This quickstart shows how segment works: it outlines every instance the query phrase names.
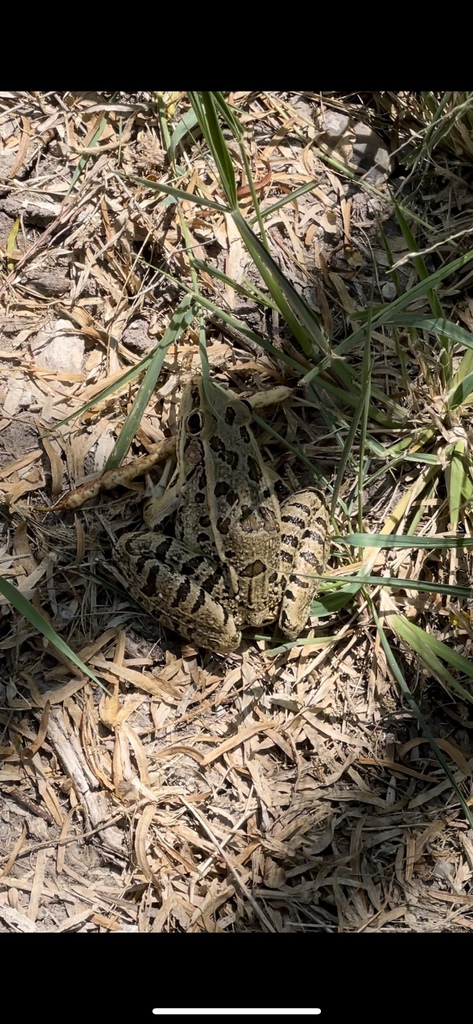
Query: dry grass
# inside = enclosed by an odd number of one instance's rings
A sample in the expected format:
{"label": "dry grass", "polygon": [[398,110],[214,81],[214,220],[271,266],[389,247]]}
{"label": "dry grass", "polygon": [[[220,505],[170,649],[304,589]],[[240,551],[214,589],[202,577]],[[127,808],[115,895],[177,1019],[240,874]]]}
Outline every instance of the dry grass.
{"label": "dry grass", "polygon": [[[276,310],[257,301],[261,280],[230,215],[164,195],[151,185],[166,184],[222,205],[222,183],[200,134],[170,150],[170,135],[189,105],[186,97],[3,94],[0,100],[0,284],[3,411],[0,420],[0,482],[3,517],[0,569],[108,690],[99,689],[2,597],[1,814],[0,931],[419,931],[472,929],[473,834],[468,817],[472,765],[470,691],[471,612],[464,599],[471,572],[468,548],[367,547],[336,541],[363,529],[372,534],[469,535],[469,400],[447,401],[455,387],[467,389],[469,348],[414,324],[415,316],[444,318],[471,331],[470,263],[415,295],[408,309],[412,323],[375,318],[386,305],[470,250],[469,98],[420,96],[330,97],[242,93],[232,97],[245,129],[245,142],[261,212],[315,179],[309,190],[271,212],[264,225],[273,258],[310,310],[317,310],[328,359],[322,370],[311,346],[303,350]],[[201,364],[199,320],[181,321],[184,287],[206,300],[207,356],[212,377],[244,394],[287,383],[295,392],[256,428],[266,457],[291,484],[321,476],[333,498],[333,547],[320,599],[332,614],[313,622],[303,643],[280,646],[246,632],[240,651],[224,659],[173,639],[129,600],[110,571],[111,538],[139,519],[144,480],[125,469],[94,485],[114,459],[122,429],[142,372],[157,367],[158,385],[143,405],[126,464],[157,451],[174,434],[181,386]],[[360,123],[384,141],[393,177],[359,180]],[[245,219],[254,217],[251,188],[241,171],[239,148],[228,138]],[[333,112],[349,119],[341,138],[321,133],[322,119]],[[452,657],[450,677],[423,637],[440,640]],[[77,502],[44,511],[87,480]],[[402,581],[396,590],[365,582],[368,576]],[[362,580],[340,599],[338,577]],[[351,377],[345,395],[336,370],[343,365]],[[400,691],[391,656],[413,696]],[[368,331],[357,331],[368,309],[373,319]],[[314,379],[312,389],[296,389],[306,373]],[[406,635],[407,622],[424,632]],[[170,345],[154,352],[163,335]]]}

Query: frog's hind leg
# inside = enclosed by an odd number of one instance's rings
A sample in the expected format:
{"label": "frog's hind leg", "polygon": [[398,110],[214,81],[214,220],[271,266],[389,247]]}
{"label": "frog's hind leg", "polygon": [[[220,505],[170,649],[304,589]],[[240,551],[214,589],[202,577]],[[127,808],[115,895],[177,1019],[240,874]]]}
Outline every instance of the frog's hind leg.
{"label": "frog's hind leg", "polygon": [[328,513],[321,496],[315,489],[309,488],[289,497],[281,504],[281,572],[283,579],[281,609],[279,619],[279,627],[282,633],[291,640],[297,638],[306,625],[310,610],[310,606],[316,595],[320,576],[324,571],[328,553]]}
{"label": "frog's hind leg", "polygon": [[161,623],[195,644],[222,653],[227,653],[239,646],[241,635],[227,601],[228,587],[224,570],[205,556],[198,554],[181,542],[155,530],[123,534],[116,544],[114,558],[120,576],[126,589],[140,605],[158,619]]}

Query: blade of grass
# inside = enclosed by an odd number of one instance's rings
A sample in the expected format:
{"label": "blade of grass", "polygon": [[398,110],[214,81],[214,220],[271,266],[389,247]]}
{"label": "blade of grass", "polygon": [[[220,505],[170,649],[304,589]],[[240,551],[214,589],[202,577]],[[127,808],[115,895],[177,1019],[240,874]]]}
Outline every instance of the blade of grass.
{"label": "blade of grass", "polygon": [[[473,249],[469,252],[445,265],[441,268],[375,313],[372,317],[372,330],[386,323],[403,323],[399,316],[403,309],[418,298],[425,295],[444,279],[454,273],[473,259]],[[366,327],[362,327],[354,332],[335,349],[336,356],[341,356],[352,350],[362,336]],[[367,314],[355,313],[351,315],[354,320],[367,318]],[[472,339],[469,344],[473,344]]]}
{"label": "blade of grass", "polygon": [[110,692],[91,670],[80,659],[55,631],[48,621],[21,592],[14,587],[0,575],[0,592],[20,614],[58,650],[77,668],[110,696],[113,696]]}
{"label": "blade of grass", "polygon": [[[306,374],[307,367],[285,353],[282,349],[278,349],[261,336],[246,326],[243,322],[239,321],[213,302],[163,269],[150,264],[143,260],[144,265],[159,273],[174,284],[206,309],[252,341],[259,345],[278,360],[282,361],[300,375]],[[349,401],[344,392],[340,390],[340,394],[344,394],[347,402]]]}
{"label": "blade of grass", "polygon": [[[202,130],[219,172],[220,181],[230,207],[233,220],[278,308],[307,357],[313,358],[310,342],[314,343],[325,355],[329,353],[328,344],[319,326],[317,318],[280,270],[263,243],[254,233],[238,208],[235,177],[233,166],[225,139],[217,116],[216,105],[229,124],[237,140],[241,141],[243,133],[238,121],[229,111],[221,94],[201,93],[190,93],[190,99]],[[344,364],[338,364],[333,371],[346,386],[352,375]],[[258,202],[255,194],[254,201]]]}
{"label": "blade of grass", "polygon": [[177,148],[190,133],[191,135],[198,123],[194,110],[189,110],[180,119],[173,132],[167,148],[168,157],[171,163],[174,163],[176,155]]}
{"label": "blade of grass", "polygon": [[54,422],[53,426],[43,431],[39,438],[47,437],[60,427],[69,423],[83,416],[86,412],[114,395],[136,379],[149,365],[154,357],[156,348],[150,353],[122,375],[119,379],[99,392],[91,399],[67,416],[58,421]]}
{"label": "blade of grass", "polygon": [[279,441],[281,445],[296,456],[310,471],[318,486],[323,482],[324,487],[328,486],[326,480],[318,470],[314,462],[305,455],[301,448],[292,444],[286,439],[281,436],[277,431],[273,429],[269,423],[263,419],[254,411],[252,413],[252,419],[262,427],[266,432]]}
{"label": "blade of grass", "polygon": [[410,707],[418,723],[424,737],[428,740],[433,753],[444,772],[461,805],[467,820],[473,829],[473,815],[452,774],[442,752],[438,746],[432,733],[413,696],[393,654],[392,650],[373,604],[371,602],[371,610],[375,621],[382,646],[390,669],[399,686],[400,690]]}
{"label": "blade of grass", "polygon": [[444,316],[434,318],[417,313],[397,313],[392,319],[388,317],[384,322],[386,324],[392,323],[398,326],[410,326],[427,331],[438,337],[444,336],[454,342],[469,348],[473,348],[473,336],[470,332],[445,318]]}
{"label": "blade of grass", "polygon": [[[189,98],[201,129],[219,172],[220,182],[229,205],[232,211],[237,208],[237,194],[234,168],[219,122],[216,107],[219,106],[220,111],[228,122],[227,108],[222,96],[208,92],[188,92]],[[236,118],[232,117],[229,125],[234,135],[241,136],[241,129]]]}
{"label": "blade of grass", "polygon": [[257,301],[262,306],[277,310],[277,305],[267,293],[264,293],[252,283],[247,285],[234,280],[221,270],[199,259],[193,259],[192,263],[196,270],[202,271],[221,283],[232,288],[238,294]]}
{"label": "blade of grass", "polygon": [[337,537],[337,543],[342,543],[351,546],[374,548],[440,548],[469,548],[473,546],[473,538],[463,537],[441,537],[437,536],[421,537],[414,534],[399,535],[354,533],[341,537]]}
{"label": "blade of grass", "polygon": [[[389,576],[380,576],[366,575],[359,571],[355,578],[358,587],[370,586],[407,591],[412,591],[431,594],[435,593],[457,598],[470,602],[472,597],[472,592],[471,588],[455,585],[426,582],[408,578]],[[337,573],[336,582],[341,584],[354,578],[347,574]],[[335,538],[337,543],[339,539]]]}
{"label": "blade of grass", "polygon": [[[402,233],[411,254],[412,260],[420,281],[427,281],[430,276],[426,267],[423,257],[417,253],[418,246],[402,211],[396,201],[393,200],[394,209]],[[443,318],[444,314],[440,302],[436,293],[433,289],[429,289],[426,294],[431,307],[432,315],[436,318]]]}
{"label": "blade of grass", "polygon": [[441,659],[454,667],[457,671],[473,680],[473,662],[450,648],[444,643],[422,629],[399,614],[391,614],[388,619],[390,627],[417,653],[427,667],[446,687],[450,687],[464,700],[473,704],[473,697],[444,666]]}
{"label": "blade of grass", "polygon": [[[473,391],[473,372],[468,374],[455,386],[453,391],[447,397],[446,408],[452,411],[467,403]],[[469,349],[468,356],[472,352]]]}
{"label": "blade of grass", "polygon": [[214,209],[221,213],[230,213],[228,207],[207,198],[194,193],[189,193],[174,186],[167,185],[163,183],[140,177],[122,172],[115,171],[118,177],[135,182],[151,190],[155,190],[171,197],[175,200],[184,200],[207,208]]}
{"label": "blade of grass", "polygon": [[[14,252],[16,240],[20,224],[20,218],[18,217],[14,222],[9,232],[7,240],[6,251],[9,257]],[[9,273],[13,273],[15,266],[15,261],[11,259],[7,259],[7,269]]]}
{"label": "blade of grass", "polygon": [[[413,235],[402,212],[397,203],[393,199],[396,216],[404,238],[412,255],[412,262],[421,281],[426,281],[429,276],[423,257],[417,253],[417,246]],[[440,355],[441,377],[443,386],[451,378],[452,370],[451,352],[446,337],[442,334],[438,334],[441,348]],[[436,291],[432,288],[426,292],[433,316],[439,319],[444,317],[443,310]]]}
{"label": "blade of grass", "polygon": [[[233,220],[256,266],[279,309],[306,356],[313,359],[312,342],[316,345],[324,355],[329,356],[329,345],[319,326],[317,318],[287,279],[239,211],[232,211]],[[352,374],[344,364],[338,362],[330,369],[339,380],[347,386],[351,380]]]}
{"label": "blade of grass", "polygon": [[468,447],[466,439],[462,439],[452,445],[447,446],[445,453],[446,463],[445,472],[448,494],[450,522],[453,529],[457,528],[459,522],[461,509],[465,507],[468,490],[471,495],[471,481],[468,474]]}
{"label": "blade of grass", "polygon": [[[262,219],[266,220],[279,210],[299,198],[307,192],[317,187],[318,181],[314,179],[301,186],[297,189],[288,193],[263,210],[259,208],[259,212]],[[251,228],[255,223],[259,222],[258,218],[255,216],[248,221]]]}
{"label": "blade of grass", "polygon": [[175,311],[169,325],[155,350],[151,359],[144,379],[135,398],[131,409],[124,423],[117,441],[104,467],[104,473],[120,465],[132,442],[141,421],[145,409],[154,391],[169,346],[179,338],[195,317],[195,312],[190,301],[186,295]]}

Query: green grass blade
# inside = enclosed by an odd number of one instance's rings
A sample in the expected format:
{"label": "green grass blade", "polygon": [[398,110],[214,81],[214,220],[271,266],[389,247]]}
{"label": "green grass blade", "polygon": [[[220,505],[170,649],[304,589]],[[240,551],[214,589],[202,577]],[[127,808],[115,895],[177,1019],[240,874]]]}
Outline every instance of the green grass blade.
{"label": "green grass blade", "polygon": [[[266,220],[279,210],[297,199],[318,185],[318,181],[314,179],[313,181],[307,182],[294,191],[283,196],[274,203],[263,210],[260,210],[260,215],[263,220]],[[253,217],[248,222],[252,228],[255,223],[256,223],[258,219],[257,217]]]}
{"label": "green grass blade", "polygon": [[[417,299],[425,295],[443,280],[470,262],[473,258],[473,249],[469,252],[445,265],[441,268],[378,311],[372,314],[372,330],[386,323],[402,323],[399,317],[400,312]],[[352,350],[362,337],[366,327],[362,327],[351,334],[335,350],[338,357]],[[362,319],[367,314],[354,314],[353,319]]]}
{"label": "green grass blade", "polygon": [[204,272],[214,279],[226,286],[232,288],[236,294],[244,296],[258,302],[263,307],[268,307],[277,310],[277,305],[267,293],[264,293],[252,283],[246,285],[236,281],[230,277],[223,271],[199,259],[194,259],[192,262],[195,269]]}
{"label": "green grass blade", "polygon": [[[287,279],[239,211],[234,211],[232,216],[241,236],[272,296],[302,348],[306,356],[313,358],[312,347],[309,340],[317,346],[324,355],[330,355],[328,343],[319,326],[317,318]],[[336,370],[345,384],[350,383],[351,375],[345,365],[337,363]]]}
{"label": "green grass blade", "polygon": [[319,595],[317,599],[311,604],[311,615],[321,618],[337,613],[350,603],[363,586],[363,582],[359,582],[346,584],[336,591],[323,596]]}
{"label": "green grass blade", "polygon": [[[461,599],[470,602],[473,595],[472,589],[458,585],[434,583],[400,577],[366,575],[359,571],[355,578],[356,582],[360,587],[371,586],[392,590],[413,591],[431,594],[442,594],[447,596]],[[354,578],[337,572],[336,583],[346,582]]]}
{"label": "green grass blade", "polygon": [[48,429],[43,431],[40,437],[52,435],[56,429],[81,417],[89,410],[106,401],[109,397],[113,397],[119,391],[126,387],[136,379],[150,364],[154,356],[155,349],[127,371],[117,380],[112,384],[106,387],[92,398],[70,414],[60,420],[54,422],[53,426]]}
{"label": "green grass blade", "polygon": [[148,189],[157,191],[169,196],[176,201],[181,200],[199,205],[207,208],[214,209],[221,213],[229,213],[228,207],[209,199],[193,193],[189,193],[183,190],[173,186],[117,171],[116,174],[126,180],[130,180]]}
{"label": "green grass blade", "polygon": [[[427,281],[429,277],[428,271],[423,258],[417,251],[418,247],[406,219],[397,203],[393,200],[396,217],[409,250],[412,255],[412,260],[420,281]],[[437,318],[442,318],[444,314],[436,292],[430,289],[426,292],[430,305],[433,316]]]}
{"label": "green grass blade", "polygon": [[[217,115],[217,106],[226,118],[227,112],[226,104],[222,104],[221,94],[217,96],[209,92],[190,92],[188,95],[197,119],[218,169],[221,184],[229,205],[233,211],[237,208],[237,193],[234,168]],[[241,132],[236,119],[232,118],[230,126],[233,132]]]}
{"label": "green grass blade", "polygon": [[418,313],[397,313],[391,318],[388,317],[383,323],[388,324],[392,323],[398,326],[409,326],[427,331],[438,337],[444,336],[453,342],[465,346],[469,348],[473,348],[473,336],[470,332],[454,323],[443,316],[433,318],[426,315],[422,315]]}
{"label": "green grass blade", "polygon": [[419,725],[421,732],[428,741],[433,753],[449,781],[463,809],[466,818],[473,829],[473,816],[467,803],[461,792],[442,752],[438,746],[432,733],[413,696],[399,667],[375,609],[371,604],[371,609],[376,623],[379,636],[390,669],[399,686],[400,690],[410,707]]}
{"label": "green grass blade", "polygon": [[170,324],[153,354],[144,379],[130,411],[124,423],[118,439],[105,465],[104,472],[115,468],[120,465],[132,442],[141,421],[143,414],[154,391],[169,346],[179,338],[195,317],[195,312],[190,301],[186,296],[178,306],[173,316]]}
{"label": "green grass blade", "polygon": [[461,698],[469,703],[473,704],[473,695],[460,684],[456,678],[451,675],[442,663],[442,659],[451,665],[455,670],[473,681],[473,662],[457,652],[401,615],[394,614],[389,616],[389,625],[419,656],[427,667],[445,686],[453,689]]}
{"label": "green grass blade", "polygon": [[[71,180],[67,195],[70,195],[75,185],[87,163],[91,158],[91,153],[84,153],[79,159]],[[93,135],[88,144],[88,148],[93,148],[98,142],[108,123],[108,112],[106,112],[101,119]],[[111,97],[110,104],[113,104],[120,93],[116,93]]]}
{"label": "green grass blade", "polygon": [[183,115],[173,131],[168,149],[168,157],[171,163],[174,163],[176,155],[177,148],[187,135],[191,134],[197,125],[198,121],[194,110],[189,110]]}
{"label": "green grass blade", "polygon": [[455,445],[446,447],[445,456],[447,463],[445,471],[448,492],[450,523],[452,528],[456,529],[459,522],[461,510],[465,506],[466,494],[471,487],[468,474],[468,452],[466,439],[461,439]]}
{"label": "green grass blade", "polygon": [[[470,396],[473,391],[473,370],[456,383],[452,391],[447,397],[446,407],[452,411],[470,402]],[[471,348],[466,355],[473,355]]]}
{"label": "green grass blade", "polygon": [[435,548],[471,548],[473,544],[473,538],[463,537],[440,537],[436,536],[422,537],[412,534],[369,534],[356,533],[337,538],[337,542],[351,546],[374,548],[422,548],[426,549]]}
{"label": "green grass blade", "polygon": [[110,692],[91,670],[87,667],[55,631],[48,621],[21,592],[0,576],[0,592],[20,614],[58,650],[77,668],[110,696]]}

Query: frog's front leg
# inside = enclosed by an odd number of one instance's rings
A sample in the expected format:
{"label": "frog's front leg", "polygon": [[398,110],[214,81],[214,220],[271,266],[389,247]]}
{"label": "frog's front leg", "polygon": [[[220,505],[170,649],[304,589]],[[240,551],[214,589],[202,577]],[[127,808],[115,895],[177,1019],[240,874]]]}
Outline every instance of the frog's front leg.
{"label": "frog's front leg", "polygon": [[150,530],[123,534],[116,544],[114,558],[126,588],[139,604],[166,626],[193,643],[223,654],[236,649],[242,639],[232,612],[228,610],[228,583],[223,569],[206,557],[197,553],[183,543],[162,533]]}
{"label": "frog's front leg", "polygon": [[283,634],[290,639],[296,639],[306,625],[310,610],[310,606],[316,595],[319,582],[318,578],[324,571],[328,555],[328,512],[319,493],[315,489],[309,488],[290,496],[281,504],[281,556],[282,596],[279,620],[279,627]]}

